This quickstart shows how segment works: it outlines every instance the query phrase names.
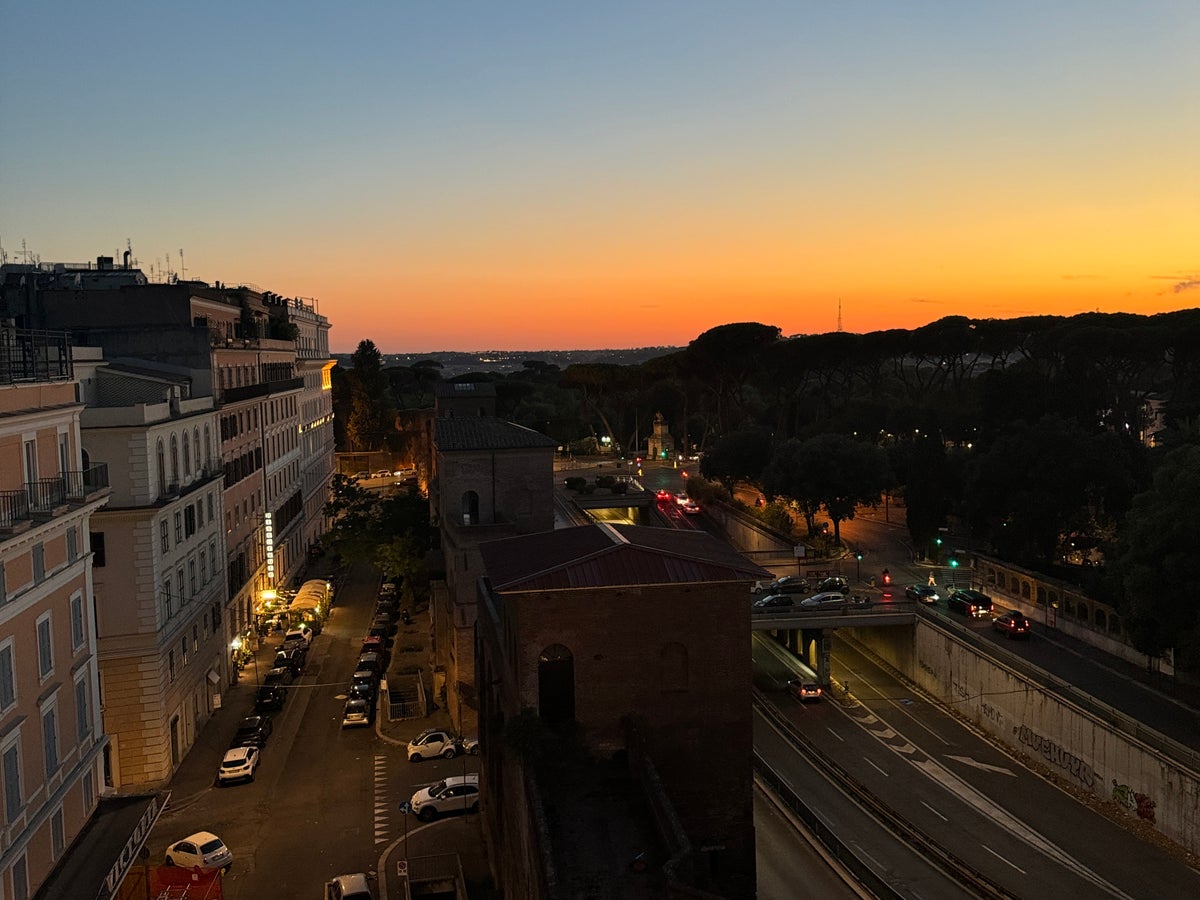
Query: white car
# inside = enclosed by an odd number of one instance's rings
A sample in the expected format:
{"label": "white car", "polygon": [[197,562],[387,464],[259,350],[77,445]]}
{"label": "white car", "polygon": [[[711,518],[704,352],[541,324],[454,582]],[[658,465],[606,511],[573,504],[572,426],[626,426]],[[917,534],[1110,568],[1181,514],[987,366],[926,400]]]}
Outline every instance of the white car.
{"label": "white car", "polygon": [[256,747],[236,747],[227,751],[222,761],[218,774],[218,783],[222,784],[240,780],[253,781],[255,771],[260,759],[260,750]]}
{"label": "white car", "polygon": [[325,900],[373,900],[373,895],[366,875],[362,873],[339,875],[325,884]]}
{"label": "white car", "polygon": [[297,628],[292,629],[285,633],[284,643],[286,644],[290,641],[300,641],[302,646],[307,649],[311,643],[313,632],[307,625],[302,625]]}
{"label": "white car", "polygon": [[426,729],[408,743],[407,750],[409,761],[413,762],[440,756],[446,759],[453,759],[462,749],[459,738],[442,729]]}
{"label": "white car", "polygon": [[227,872],[233,863],[233,854],[219,837],[209,832],[198,832],[178,841],[167,848],[163,865],[192,869],[211,870],[221,869]]}
{"label": "white car", "polygon": [[439,815],[451,812],[462,811],[474,812],[478,810],[479,798],[479,774],[470,774],[463,776],[451,776],[430,787],[422,789],[413,794],[410,803],[411,810],[421,821],[430,821]]}

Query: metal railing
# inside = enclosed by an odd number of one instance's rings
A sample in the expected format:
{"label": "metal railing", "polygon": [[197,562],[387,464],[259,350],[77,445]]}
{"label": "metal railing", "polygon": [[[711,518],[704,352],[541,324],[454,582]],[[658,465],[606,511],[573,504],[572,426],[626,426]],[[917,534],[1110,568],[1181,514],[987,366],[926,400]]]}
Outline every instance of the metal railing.
{"label": "metal railing", "polygon": [[24,329],[5,327],[0,329],[0,383],[9,384],[61,381],[69,381],[74,378],[69,335],[65,332]]}

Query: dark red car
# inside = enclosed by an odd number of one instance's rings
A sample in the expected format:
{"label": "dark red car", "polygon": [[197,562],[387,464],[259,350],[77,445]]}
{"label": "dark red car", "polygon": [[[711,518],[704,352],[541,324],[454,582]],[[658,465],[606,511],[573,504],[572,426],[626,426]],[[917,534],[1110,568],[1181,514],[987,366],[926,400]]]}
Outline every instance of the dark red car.
{"label": "dark red car", "polygon": [[1030,621],[1020,613],[1015,611],[1011,611],[999,616],[993,620],[993,628],[1005,634],[1010,638],[1028,637],[1031,629]]}

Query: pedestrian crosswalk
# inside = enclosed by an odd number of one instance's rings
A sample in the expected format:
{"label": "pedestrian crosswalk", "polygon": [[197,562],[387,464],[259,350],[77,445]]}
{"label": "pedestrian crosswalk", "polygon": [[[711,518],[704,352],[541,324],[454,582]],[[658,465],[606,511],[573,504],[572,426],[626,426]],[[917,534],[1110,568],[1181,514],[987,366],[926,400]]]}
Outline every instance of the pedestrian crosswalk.
{"label": "pedestrian crosswalk", "polygon": [[377,845],[388,841],[390,832],[390,804],[388,798],[388,778],[387,757],[376,755],[374,759],[374,841]]}

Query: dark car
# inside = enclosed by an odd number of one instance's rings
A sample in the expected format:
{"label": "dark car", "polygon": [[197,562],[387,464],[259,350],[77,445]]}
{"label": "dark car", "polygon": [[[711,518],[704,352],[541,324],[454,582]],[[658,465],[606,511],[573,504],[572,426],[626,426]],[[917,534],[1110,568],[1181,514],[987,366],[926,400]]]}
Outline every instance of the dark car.
{"label": "dark car", "polygon": [[377,636],[368,635],[362,639],[360,654],[369,652],[383,654],[385,649],[384,638]]}
{"label": "dark car", "polygon": [[263,747],[266,743],[272,730],[271,718],[264,716],[249,716],[241,720],[230,744],[230,748],[243,747]]}
{"label": "dark car", "polygon": [[351,680],[350,689],[352,692],[357,691],[361,693],[367,693],[374,699],[378,689],[378,677],[373,671],[367,670],[359,670],[354,673]]}
{"label": "dark car", "polygon": [[384,628],[387,634],[393,634],[396,630],[396,626],[391,616],[387,614],[380,614],[375,616],[372,622],[372,628]]}
{"label": "dark car", "polygon": [[359,681],[352,681],[347,692],[347,699],[361,699],[366,701],[373,707],[376,699],[374,686],[373,682]]}
{"label": "dark car", "polygon": [[288,668],[292,671],[293,677],[299,677],[303,670],[306,655],[304,651],[298,648],[288,651],[280,651],[276,653],[272,669],[284,667]]}
{"label": "dark car", "polygon": [[383,640],[386,646],[392,643],[390,632],[395,629],[388,627],[373,625],[368,631],[368,636],[377,636]]}
{"label": "dark car", "polygon": [[[373,621],[382,624],[387,624],[394,623],[399,617],[399,608],[398,604],[391,602],[378,604]],[[386,623],[382,621],[386,619]]]}
{"label": "dark car", "polygon": [[799,575],[788,575],[771,582],[756,582],[752,590],[757,594],[764,594],[769,595],[791,593],[809,593],[809,584],[807,579]]}
{"label": "dark car", "polygon": [[359,671],[371,671],[375,673],[377,677],[382,676],[384,672],[384,662],[382,654],[373,652],[364,652],[359,656],[356,668]]}
{"label": "dark car", "polygon": [[1028,637],[1031,630],[1030,621],[1022,614],[1016,611],[1009,611],[999,616],[993,620],[993,628],[1005,634],[1010,638]]}
{"label": "dark car", "polygon": [[940,598],[938,591],[935,586],[914,584],[905,588],[905,596],[910,600],[928,604],[936,604]]}
{"label": "dark car", "polygon": [[947,605],[950,610],[964,613],[972,617],[981,618],[991,614],[993,606],[991,598],[978,590],[970,589],[959,589],[951,592],[947,599]]}
{"label": "dark car", "polygon": [[263,685],[272,685],[285,686],[291,684],[294,679],[293,671],[290,667],[284,666],[271,669],[263,678]]}
{"label": "dark car", "polygon": [[256,696],[255,709],[261,711],[282,709],[287,695],[287,688],[279,685],[266,685],[259,688]]}
{"label": "dark car", "polygon": [[821,580],[816,586],[813,593],[816,594],[832,592],[848,593],[850,585],[847,579],[841,576],[830,576]]}

